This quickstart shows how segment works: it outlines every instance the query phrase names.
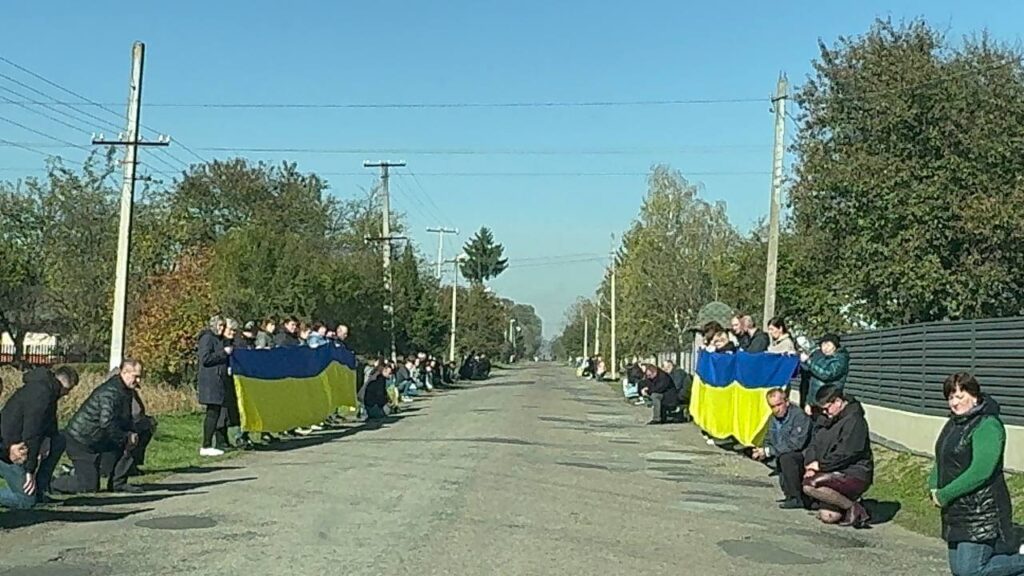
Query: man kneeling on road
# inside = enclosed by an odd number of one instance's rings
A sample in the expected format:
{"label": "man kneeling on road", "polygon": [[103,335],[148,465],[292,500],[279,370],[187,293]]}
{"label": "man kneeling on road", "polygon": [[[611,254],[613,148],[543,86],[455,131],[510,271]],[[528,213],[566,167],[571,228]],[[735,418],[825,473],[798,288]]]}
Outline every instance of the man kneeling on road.
{"label": "man kneeling on road", "polygon": [[[0,461],[0,476],[7,482],[7,488],[0,490],[0,505],[12,508],[27,509],[37,503],[46,502],[52,475],[65,449],[65,438],[58,432],[57,407],[59,399],[69,393],[78,383],[78,373],[67,367],[62,367],[53,372],[44,368],[35,368],[23,376],[24,385],[11,396],[0,415],[0,435],[3,441],[5,459]],[[20,445],[20,451],[12,450]]]}
{"label": "man kneeling on road", "polygon": [[859,528],[866,527],[870,517],[859,501],[860,497],[870,486],[873,480],[873,456],[870,444],[869,430],[862,405],[851,397],[846,397],[841,389],[832,385],[826,385],[818,391],[817,402],[827,419],[823,425],[815,431],[814,437],[804,454],[805,466],[803,490],[806,495],[820,504],[819,519],[825,523],[832,523]]}
{"label": "man kneeling on road", "polygon": [[667,422],[667,416],[678,405],[678,393],[669,375],[654,364],[648,364],[645,369],[646,378],[642,384],[642,395],[652,399],[652,420],[647,424],[663,424]]}
{"label": "man kneeling on road", "polygon": [[778,506],[784,509],[805,508],[805,498],[802,488],[802,478],[805,471],[803,453],[810,437],[811,420],[799,407],[790,402],[785,391],[776,387],[768,391],[766,397],[773,414],[763,448],[755,448],[751,457],[764,463],[773,460],[780,477],[780,486],[785,498]]}
{"label": "man kneeling on road", "polygon": [[139,493],[141,488],[126,483],[134,461],[132,451],[138,444],[139,437],[133,429],[132,406],[134,388],[139,384],[142,374],[142,364],[135,360],[125,359],[122,363],[119,372],[94,390],[71,419],[65,431],[67,439],[67,452],[74,465],[73,474],[54,479],[53,490],[64,493],[97,492],[100,484],[101,465],[104,454],[113,452],[116,462],[107,482],[107,489],[116,492]]}

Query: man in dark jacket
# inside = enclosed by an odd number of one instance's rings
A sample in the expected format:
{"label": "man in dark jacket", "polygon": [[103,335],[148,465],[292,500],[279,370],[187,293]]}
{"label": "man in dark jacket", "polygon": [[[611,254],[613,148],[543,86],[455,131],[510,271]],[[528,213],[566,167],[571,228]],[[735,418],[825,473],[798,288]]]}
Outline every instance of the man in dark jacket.
{"label": "man in dark jacket", "polygon": [[274,347],[296,347],[302,344],[297,334],[298,328],[298,319],[293,316],[289,316],[282,324],[280,331],[274,337]]}
{"label": "man in dark jacket", "polygon": [[861,404],[851,397],[846,397],[841,389],[832,385],[827,385],[819,390],[816,400],[826,418],[824,424],[817,429],[809,446],[804,452],[805,470],[802,490],[810,498],[820,503],[819,519],[823,522],[865,527],[869,519],[868,513],[859,502],[860,497],[873,483],[873,456],[871,448],[869,430]]}
{"label": "man in dark jacket", "polygon": [[654,364],[648,364],[645,370],[646,378],[642,384],[641,394],[652,399],[652,420],[647,424],[664,424],[667,420],[667,416],[678,404],[678,395],[669,375]]}
{"label": "man in dark jacket", "polygon": [[367,419],[374,420],[385,418],[385,408],[388,403],[388,398],[386,389],[388,380],[392,374],[391,366],[385,363],[381,362],[366,380],[363,391],[363,402],[367,415]]}
{"label": "man in dark jacket", "polygon": [[770,344],[770,339],[767,333],[758,328],[751,315],[743,315],[741,319],[742,324],[746,337],[745,346],[741,346],[741,349],[749,353],[762,353],[767,351]]}
{"label": "man in dark jacket", "polygon": [[663,364],[663,370],[670,376],[677,395],[677,403],[681,408],[682,416],[684,421],[689,421],[689,413],[688,409],[692,386],[692,377],[682,369],[678,367],[671,361],[665,361]]}
{"label": "man in dark jacket", "polygon": [[133,391],[142,378],[142,364],[135,360],[125,359],[120,366],[119,372],[95,389],[72,417],[65,430],[68,455],[74,464],[74,473],[53,480],[53,490],[64,493],[97,492],[100,485],[101,467],[104,454],[113,453],[118,460],[108,479],[107,489],[116,492],[139,493],[141,489],[126,483],[133,463],[131,452],[138,444],[138,435],[133,429],[132,409]]}
{"label": "man in dark jacket", "polygon": [[812,426],[810,418],[797,406],[789,401],[785,391],[777,387],[768,391],[766,397],[773,414],[763,448],[754,449],[751,457],[762,462],[774,461],[780,477],[780,487],[786,499],[779,506],[784,509],[805,508],[805,499],[802,489],[802,477],[805,471],[803,456],[803,451],[807,446]]}
{"label": "man in dark jacket", "polygon": [[225,345],[223,340],[226,324],[225,320],[219,316],[215,316],[210,319],[208,327],[200,334],[197,347],[198,371],[198,400],[206,409],[200,455],[207,457],[222,456],[224,451],[213,446],[215,434],[223,446],[227,446],[226,422],[227,418],[225,407],[228,400],[227,393],[229,358],[234,348]]}
{"label": "man in dark jacket", "polygon": [[[6,403],[0,416],[0,436],[6,461],[0,463],[0,474],[8,484],[9,492],[0,496],[0,504],[16,508],[29,508],[36,503],[46,501],[53,473],[65,449],[65,438],[58,432],[57,407],[59,399],[69,393],[78,383],[78,375],[72,368],[62,367],[53,372],[45,368],[34,368],[23,376],[24,385],[14,393]],[[25,445],[25,461],[19,464],[11,461],[8,446]]]}

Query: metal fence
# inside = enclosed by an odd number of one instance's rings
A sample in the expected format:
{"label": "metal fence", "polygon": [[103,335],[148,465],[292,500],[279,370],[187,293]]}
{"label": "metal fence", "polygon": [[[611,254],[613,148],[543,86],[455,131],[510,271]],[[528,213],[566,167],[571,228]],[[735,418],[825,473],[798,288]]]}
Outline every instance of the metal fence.
{"label": "metal fence", "polygon": [[850,334],[843,337],[843,345],[850,352],[851,360],[847,389],[868,403],[910,412],[939,416],[948,415],[948,408],[942,392],[942,383],[949,374],[959,371],[969,371],[977,377],[984,392],[992,396],[1000,404],[1004,421],[1009,424],[1024,425],[1024,317],[928,323]]}

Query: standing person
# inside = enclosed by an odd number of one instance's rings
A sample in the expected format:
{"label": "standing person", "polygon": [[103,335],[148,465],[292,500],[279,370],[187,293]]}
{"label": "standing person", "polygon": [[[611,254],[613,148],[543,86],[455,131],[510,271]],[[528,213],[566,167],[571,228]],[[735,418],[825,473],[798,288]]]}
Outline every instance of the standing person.
{"label": "standing person", "polygon": [[308,333],[304,338],[307,346],[311,348],[317,348],[330,343],[326,336],[328,331],[325,325],[319,322],[314,322]]}
{"label": "standing person", "polygon": [[293,316],[289,316],[282,324],[280,331],[273,338],[274,347],[291,347],[300,346],[301,342],[298,337],[297,332],[299,325],[298,319]]}
{"label": "standing person", "polygon": [[801,354],[801,367],[809,377],[806,398],[801,398],[801,402],[805,407],[805,412],[811,415],[814,402],[820,390],[827,385],[836,386],[840,391],[844,389],[849,369],[849,354],[847,350],[842,348],[839,336],[833,333],[828,333],[819,341],[819,349],[809,355],[805,352]]}
{"label": "standing person", "polygon": [[778,505],[783,509],[805,508],[805,497],[802,490],[802,476],[805,470],[803,456],[803,451],[807,446],[812,426],[809,416],[789,401],[786,392],[779,387],[767,391],[766,398],[773,415],[763,447],[754,449],[751,456],[755,460],[766,462],[773,460],[780,479],[780,487],[786,499]]}
{"label": "standing person", "polygon": [[348,349],[347,341],[349,334],[349,328],[343,324],[339,324],[336,328],[335,332],[336,334],[336,345],[343,348]]}
{"label": "standing person", "polygon": [[269,349],[274,347],[274,335],[276,328],[275,320],[268,318],[263,321],[262,328],[256,335],[255,344],[255,349]]}
{"label": "standing person", "polygon": [[773,317],[768,324],[768,333],[771,339],[771,342],[767,350],[769,353],[784,354],[796,354],[796,346],[788,330],[785,320],[781,317]]}
{"label": "standing person", "polygon": [[226,346],[223,340],[226,324],[222,317],[214,316],[210,320],[207,328],[200,334],[197,349],[198,367],[198,401],[206,407],[202,443],[199,453],[205,457],[214,457],[223,455],[224,451],[213,446],[215,433],[223,446],[227,447],[226,426],[221,425],[226,418],[222,414],[226,400],[226,389],[225,384],[228,380],[229,357],[233,350],[231,346]]}
{"label": "standing person", "polygon": [[[48,500],[46,495],[50,488],[53,473],[66,448],[66,438],[58,431],[57,408],[59,399],[67,395],[78,383],[78,373],[68,367],[62,367],[53,372],[45,368],[34,368],[23,376],[24,385],[13,393],[3,408],[0,418],[0,445],[5,446],[4,455],[7,461],[0,461],[0,476],[7,482],[7,487],[0,491],[0,505],[12,508],[25,509]],[[24,459],[11,457],[10,448],[21,445],[24,449]]]}
{"label": "standing person", "polygon": [[748,331],[743,320],[744,314],[737,314],[730,320],[730,325],[732,336],[735,340],[734,343],[735,347],[741,350],[745,350],[750,344],[751,336]]}
{"label": "standing person", "polygon": [[257,327],[255,321],[247,321],[241,331],[235,334],[232,345],[235,349],[255,349],[256,345]]}
{"label": "standing person", "polygon": [[142,364],[136,360],[126,359],[121,363],[119,371],[94,390],[70,420],[65,430],[68,457],[73,461],[74,470],[72,474],[55,479],[52,484],[54,490],[63,493],[97,492],[100,485],[102,461],[105,454],[110,453],[117,463],[108,476],[107,489],[115,492],[140,493],[142,488],[129,485],[127,481],[133,464],[132,451],[138,444],[138,434],[133,430],[132,411],[133,389],[138,386],[142,376]]}
{"label": "standing person", "polygon": [[752,316],[746,314],[741,317],[743,330],[748,339],[745,347],[740,348],[749,353],[762,353],[767,351],[770,344],[770,340],[768,335],[757,327]]}
{"label": "standing person", "polygon": [[998,404],[990,397],[982,393],[977,378],[964,372],[951,374],[943,383],[943,392],[952,414],[938,436],[935,446],[935,462],[928,481],[933,504],[941,508],[942,536],[947,543],[950,568],[954,575],[986,575],[1015,576],[1024,575],[1024,558],[1014,531],[1012,504],[1003,471],[1003,461],[1006,444],[1006,433]]}

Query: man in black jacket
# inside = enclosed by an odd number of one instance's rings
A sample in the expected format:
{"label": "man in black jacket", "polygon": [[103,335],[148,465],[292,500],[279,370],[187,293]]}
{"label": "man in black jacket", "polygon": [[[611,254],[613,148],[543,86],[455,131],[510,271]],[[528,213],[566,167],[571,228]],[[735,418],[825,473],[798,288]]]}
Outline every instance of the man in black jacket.
{"label": "man in black jacket", "polygon": [[[69,393],[78,383],[78,375],[72,368],[62,367],[53,372],[45,368],[37,368],[29,371],[23,377],[24,385],[13,394],[4,407],[0,419],[0,435],[7,461],[0,463],[1,472],[9,487],[8,492],[0,496],[0,503],[17,508],[28,508],[38,502],[46,501],[53,473],[65,449],[65,438],[58,432],[57,407],[59,399]],[[21,464],[11,462],[8,446],[25,445],[25,459]]]}
{"label": "man in black jacket", "polygon": [[762,353],[767,351],[770,344],[770,339],[767,333],[758,328],[751,315],[743,315],[741,319],[742,326],[746,336],[745,346],[740,346],[741,349],[749,353]]}
{"label": "man in black jacket", "polygon": [[274,337],[274,347],[296,347],[302,345],[297,335],[298,325],[298,319],[293,316],[289,316],[282,324],[281,329]]}
{"label": "man in black jacket", "polygon": [[817,429],[809,446],[804,452],[805,470],[802,490],[810,498],[820,503],[819,519],[825,523],[862,527],[867,525],[869,518],[868,513],[859,502],[859,498],[871,486],[873,479],[873,457],[868,426],[862,405],[851,397],[846,397],[841,389],[833,385],[826,385],[819,390],[816,400],[826,418],[821,427]]}
{"label": "man in black jacket", "polygon": [[780,477],[780,487],[786,499],[778,505],[783,509],[791,509],[804,508],[806,503],[802,488],[802,477],[805,472],[803,454],[809,440],[812,426],[810,418],[796,405],[790,402],[785,391],[779,388],[773,388],[766,393],[767,402],[773,413],[763,447],[754,449],[751,455],[753,459],[765,462],[773,461]]}
{"label": "man in black jacket", "polygon": [[72,417],[65,430],[68,454],[74,465],[74,473],[55,479],[52,485],[55,491],[66,493],[95,492],[99,490],[102,458],[105,453],[117,453],[117,463],[107,482],[107,489],[116,492],[138,493],[142,489],[128,484],[127,480],[133,461],[131,453],[138,443],[138,435],[133,429],[132,409],[133,391],[142,377],[142,364],[135,360],[126,359],[122,362],[119,372],[95,389]]}
{"label": "man in black jacket", "polygon": [[666,424],[668,413],[675,409],[678,404],[678,394],[669,375],[654,364],[648,364],[645,370],[646,378],[642,384],[641,394],[652,399],[652,420],[647,424]]}

